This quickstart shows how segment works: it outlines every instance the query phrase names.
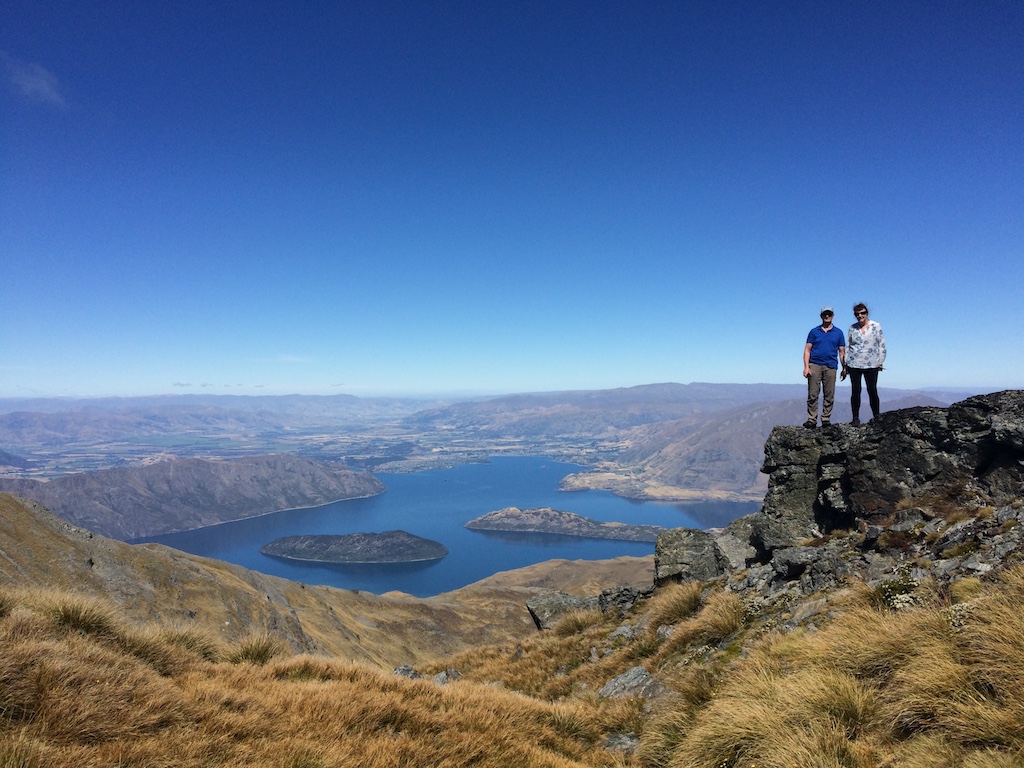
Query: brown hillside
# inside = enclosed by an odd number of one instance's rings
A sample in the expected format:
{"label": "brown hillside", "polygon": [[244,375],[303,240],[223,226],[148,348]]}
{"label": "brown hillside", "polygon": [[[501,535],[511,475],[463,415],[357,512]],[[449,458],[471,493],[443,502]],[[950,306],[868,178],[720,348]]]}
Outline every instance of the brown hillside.
{"label": "brown hillside", "polygon": [[0,583],[18,587],[45,587],[104,597],[136,621],[153,621],[206,630],[223,642],[234,642],[259,630],[271,631],[297,652],[314,652],[364,661],[389,669],[401,664],[431,660],[477,644],[512,640],[535,631],[524,602],[552,583],[555,572],[562,589],[580,591],[636,580],[650,585],[651,558],[624,558],[603,564],[547,565],[496,575],[493,580],[425,600],[390,592],[384,596],[293,582],[214,560],[193,556],[159,545],[129,545],[71,526],[38,504],[0,492]]}
{"label": "brown hillside", "polygon": [[371,496],[386,491],[384,484],[368,473],[287,454],[273,454],[226,461],[193,458],[166,460],[143,466],[123,467],[68,475],[46,482],[27,479],[0,479],[0,489],[37,501],[64,519],[103,535],[126,540],[207,526],[282,510],[319,505],[343,499]]}

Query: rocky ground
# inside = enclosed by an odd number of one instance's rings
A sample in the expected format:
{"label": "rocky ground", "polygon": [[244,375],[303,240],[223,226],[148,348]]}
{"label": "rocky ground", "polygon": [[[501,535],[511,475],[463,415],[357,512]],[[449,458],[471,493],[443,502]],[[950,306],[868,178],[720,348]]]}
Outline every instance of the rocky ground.
{"label": "rocky ground", "polygon": [[[582,610],[626,611],[637,601],[651,596],[658,585],[693,580],[704,582],[709,590],[721,586],[741,597],[748,615],[757,617],[764,626],[788,629],[811,625],[828,615],[843,587],[860,582],[873,590],[890,608],[913,607],[916,587],[927,580],[940,589],[963,579],[989,579],[1024,560],[1024,391],[1008,391],[971,398],[946,408],[921,407],[886,413],[864,426],[839,425],[820,430],[776,426],[766,444],[764,470],[770,477],[765,502],[760,512],[740,518],[721,531],[674,528],[657,538],[654,580],[648,587],[633,585],[603,590],[600,595],[580,596],[554,590],[533,597],[527,604],[538,628],[550,628],[570,612]],[[644,674],[641,679],[617,681],[637,695],[646,696],[651,676]],[[624,624],[623,637],[633,631]]]}

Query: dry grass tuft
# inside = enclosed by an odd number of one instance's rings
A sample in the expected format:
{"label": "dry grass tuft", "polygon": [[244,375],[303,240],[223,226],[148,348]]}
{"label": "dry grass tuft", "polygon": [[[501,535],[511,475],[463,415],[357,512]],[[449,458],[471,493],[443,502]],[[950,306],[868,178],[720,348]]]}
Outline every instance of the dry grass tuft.
{"label": "dry grass tuft", "polygon": [[234,664],[246,663],[260,665],[265,665],[272,659],[285,651],[285,647],[268,633],[259,631],[242,640],[227,654],[227,660]]}
{"label": "dry grass tuft", "polygon": [[567,613],[553,626],[551,631],[556,635],[564,637],[580,634],[590,628],[603,624],[604,616],[600,610],[575,610]]}
{"label": "dry grass tuft", "polygon": [[656,658],[662,662],[669,657],[683,654],[695,646],[713,646],[721,643],[739,630],[742,626],[745,612],[742,602],[738,596],[728,591],[720,590],[713,593],[708,597],[704,606],[696,616],[677,624],[667,641],[658,652]]}
{"label": "dry grass tuft", "polygon": [[701,606],[701,598],[703,587],[702,583],[698,581],[686,581],[665,586],[661,588],[649,602],[647,614],[649,624],[655,629],[665,625],[673,625],[692,616]]}
{"label": "dry grass tuft", "polygon": [[[291,654],[272,634],[258,632],[230,648],[190,628],[133,627],[105,603],[53,592],[0,590],[0,767],[109,766],[148,768],[287,766],[291,768],[506,767],[649,766],[653,768],[770,768],[774,767],[871,768],[878,766],[1004,768],[1024,761],[1024,567],[995,582],[974,579],[939,590],[933,583],[895,579],[876,589],[854,586],[829,595],[830,617],[811,629],[762,633],[760,622],[747,625],[741,600],[729,590],[676,584],[622,617],[589,612],[567,616],[554,630],[529,635],[515,646],[478,648],[438,662],[436,670],[458,668],[463,677],[453,686],[409,679],[341,659]],[[637,664],[638,657],[673,693],[660,700],[602,698],[597,692],[608,681]],[[639,755],[633,757],[601,748],[607,735],[640,733]],[[665,640],[659,626],[674,627]]]}

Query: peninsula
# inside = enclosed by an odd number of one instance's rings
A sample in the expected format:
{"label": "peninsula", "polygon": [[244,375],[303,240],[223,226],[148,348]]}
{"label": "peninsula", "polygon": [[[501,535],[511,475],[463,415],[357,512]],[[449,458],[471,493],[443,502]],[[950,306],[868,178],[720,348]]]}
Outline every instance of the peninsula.
{"label": "peninsula", "polygon": [[342,535],[304,535],[279,538],[259,548],[262,554],[289,560],[338,564],[406,563],[439,560],[448,554],[447,548],[439,542],[419,537],[400,530],[377,533],[358,533]]}
{"label": "peninsula", "polygon": [[465,524],[466,528],[471,530],[521,533],[544,533],[579,537],[655,543],[658,535],[666,530],[659,526],[626,524],[615,522],[602,523],[576,514],[547,507],[530,509],[509,507],[483,515]]}

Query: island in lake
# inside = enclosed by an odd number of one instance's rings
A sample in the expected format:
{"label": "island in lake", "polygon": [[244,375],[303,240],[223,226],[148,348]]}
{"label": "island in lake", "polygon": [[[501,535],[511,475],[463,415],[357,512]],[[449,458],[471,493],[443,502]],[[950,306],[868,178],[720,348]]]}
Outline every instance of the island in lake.
{"label": "island in lake", "polygon": [[310,535],[290,536],[279,538],[261,547],[259,551],[263,554],[290,560],[339,564],[405,563],[439,560],[448,554],[447,548],[439,542],[419,537],[400,530],[377,533],[358,533],[342,535]]}
{"label": "island in lake", "polygon": [[626,524],[615,522],[602,523],[576,514],[547,507],[530,509],[509,507],[486,514],[467,523],[465,527],[472,530],[521,533],[545,533],[590,538],[609,539],[642,542],[654,542],[665,529],[659,526]]}

